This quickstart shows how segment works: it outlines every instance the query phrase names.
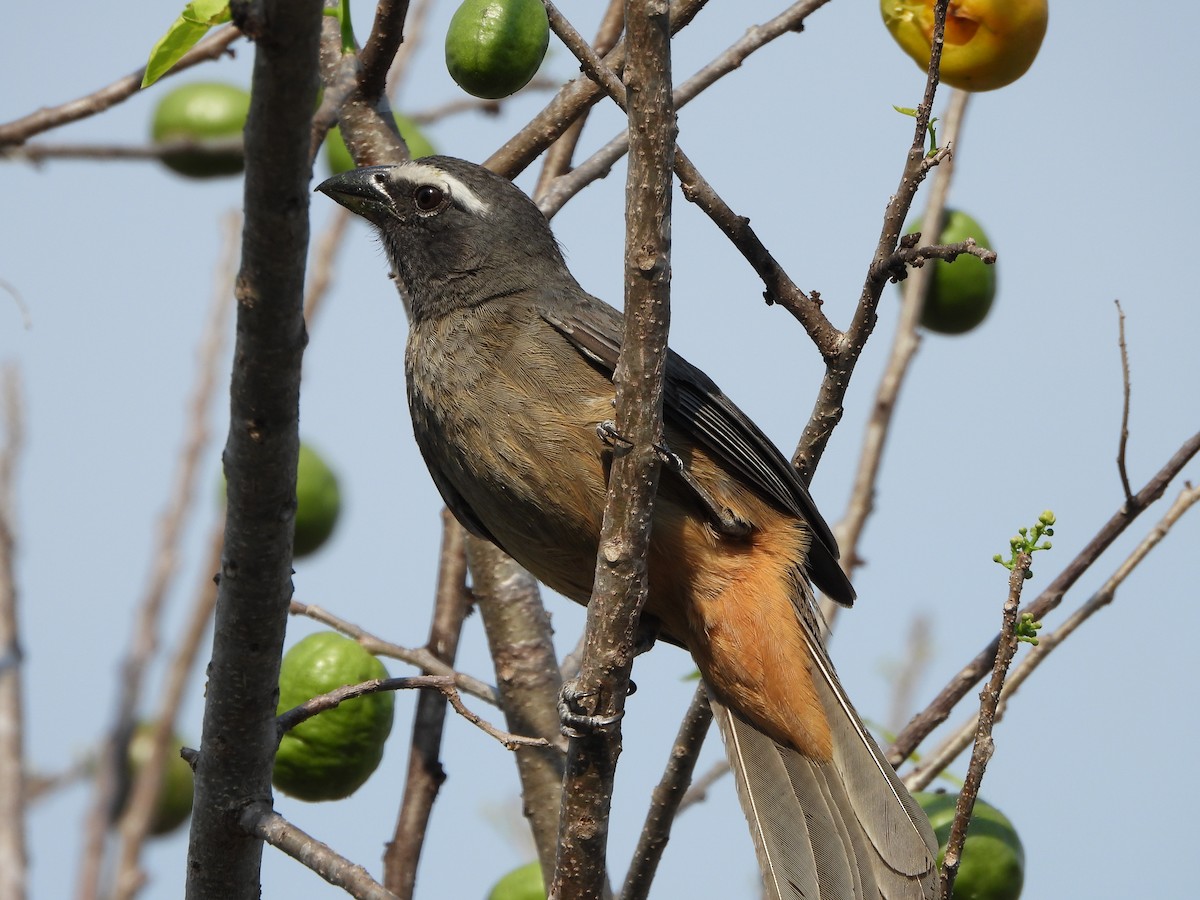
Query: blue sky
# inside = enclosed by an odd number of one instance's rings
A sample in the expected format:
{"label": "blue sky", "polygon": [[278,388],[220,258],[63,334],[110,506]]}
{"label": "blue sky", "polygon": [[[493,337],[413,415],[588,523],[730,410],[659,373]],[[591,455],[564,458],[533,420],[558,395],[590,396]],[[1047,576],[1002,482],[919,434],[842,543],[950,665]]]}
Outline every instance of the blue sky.
{"label": "blue sky", "polygon": [[[1045,586],[1121,503],[1115,462],[1122,396],[1113,299],[1124,305],[1134,385],[1128,470],[1138,488],[1200,423],[1200,318],[1192,268],[1200,184],[1195,173],[1198,10],[1186,5],[1056,4],[1039,60],[1020,82],[971,103],[951,199],[984,223],[999,253],[999,297],[989,321],[966,338],[925,337],[902,398],[863,546],[856,609],[841,618],[831,651],[850,694],[868,719],[887,716],[889,679],[915,615],[928,616],[933,655],[916,691],[922,706],[997,630],[1007,574],[990,560],[1047,506],[1059,515],[1054,551],[1039,556],[1027,597]],[[25,329],[15,303],[0,303],[0,358],[21,366],[29,431],[18,491],[27,753],[38,771],[57,771],[87,752],[112,716],[118,662],[149,572],[158,521],[171,487],[225,213],[241,204],[239,180],[185,181],[153,163],[4,163],[0,277],[20,293],[33,325]],[[1193,512],[1127,582],[1114,604],[1075,634],[1012,700],[982,794],[1015,821],[1028,851],[1026,898],[1189,896],[1192,818],[1197,730],[1187,683],[1200,617],[1195,588],[1200,522]],[[680,142],[713,185],[754,227],[802,288],[819,290],[834,323],[848,322],[912,129],[891,107],[917,105],[922,74],[888,37],[874,5],[834,2],[680,113]],[[345,517],[328,549],[296,566],[297,599],[319,604],[404,645],[424,642],[434,577],[439,501],[414,447],[402,393],[403,313],[368,227],[355,222],[305,359],[301,432],[337,466],[346,489]],[[700,212],[676,197],[672,338],[789,453],[812,406],[821,365],[804,333],[781,309],[765,307],[753,274]],[[0,121],[84,94],[135,68],[178,9],[162,1],[118,22],[102,5],[20,4],[9,10]],[[502,748],[461,720],[448,726],[445,784],[417,885],[420,897],[482,897],[498,875],[529,859],[514,768]],[[620,771],[610,858],[619,879],[691,688],[687,657],[665,646],[638,661]],[[727,781],[679,821],[653,897],[756,897],[756,874],[746,830]],[[311,806],[280,797],[278,810],[375,872],[398,805],[413,698],[401,695],[388,755],[369,786],[347,802]],[[593,294],[620,303],[624,168],[618,167],[561,212],[554,224],[575,275]],[[889,287],[837,431],[812,488],[829,521],[842,517],[865,420],[895,323],[898,291]],[[73,889],[88,791],[77,785],[38,805],[31,815],[32,897],[66,897]],[[227,422],[219,390],[199,491],[161,639],[171,649],[199,580]],[[753,4],[711,4],[677,42],[676,80],[684,78],[774,9]],[[480,161],[542,105],[540,96],[512,101],[498,119],[464,114],[426,131],[440,151]],[[440,45],[451,4],[436,8],[398,107],[417,112],[462,97],[442,67]],[[144,140],[156,97],[154,91],[41,140],[136,143]],[[147,898],[181,896],[186,837],[180,833],[149,848]],[[263,896],[340,897],[293,861],[266,851]],[[1068,596],[1065,610],[1083,603],[1163,512],[1151,510]],[[181,76],[248,83],[252,47],[239,43],[236,58]],[[490,679],[483,635],[472,619],[460,653],[461,668]],[[548,597],[560,646],[572,647],[582,623],[581,609]],[[602,107],[584,134],[589,151],[616,134],[620,117]],[[203,700],[197,676],[182,714],[181,730],[197,741]],[[595,3],[562,4],[584,34],[595,30]],[[567,79],[578,69],[553,39],[547,73]],[[334,211],[319,195],[311,204],[315,232]],[[163,675],[157,665],[146,687],[151,710]],[[293,620],[288,643],[315,628]],[[357,29],[367,31],[370,9],[360,3]]]}

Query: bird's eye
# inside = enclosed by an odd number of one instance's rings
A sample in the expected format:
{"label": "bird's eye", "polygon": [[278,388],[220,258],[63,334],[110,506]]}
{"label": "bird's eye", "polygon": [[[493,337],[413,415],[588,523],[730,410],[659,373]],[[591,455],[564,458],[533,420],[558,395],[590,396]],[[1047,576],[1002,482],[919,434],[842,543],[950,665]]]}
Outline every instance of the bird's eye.
{"label": "bird's eye", "polygon": [[443,190],[439,187],[431,185],[422,185],[416,188],[413,197],[416,208],[423,212],[431,212],[435,210],[443,203],[445,195]]}

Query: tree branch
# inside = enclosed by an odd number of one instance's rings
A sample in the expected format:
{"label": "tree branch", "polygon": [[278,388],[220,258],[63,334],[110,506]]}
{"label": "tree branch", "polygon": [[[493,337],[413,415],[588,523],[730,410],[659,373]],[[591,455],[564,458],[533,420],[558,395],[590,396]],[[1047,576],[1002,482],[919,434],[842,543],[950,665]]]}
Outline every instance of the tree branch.
{"label": "tree branch", "polygon": [[613,453],[592,598],[588,607],[587,643],[579,676],[567,689],[576,712],[591,720],[589,726],[576,732],[569,742],[560,827],[560,848],[550,897],[583,900],[602,897],[606,876],[606,847],[615,765],[621,746],[620,723],[631,670],[640,612],[648,588],[646,561],[660,461],[656,448],[662,441],[662,389],[669,319],[671,178],[676,124],[671,100],[670,23],[666,0],[627,0],[626,30],[629,55],[625,71],[631,142],[626,207],[625,325],[622,347],[614,376],[616,395],[616,429],[622,439]]}
{"label": "tree branch", "polygon": [[[227,479],[227,515],[200,755],[198,762],[188,861],[188,899],[257,900],[260,894],[261,842],[237,825],[244,806],[269,795],[275,749],[274,708],[291,584],[292,542],[295,509],[300,369],[306,337],[303,316],[303,282],[308,236],[311,118],[316,95],[318,40],[323,17],[320,0],[265,0],[259,9],[266,32],[257,40],[249,116],[246,127],[245,224],[238,288],[237,342],[231,384],[231,425],[224,455]],[[250,9],[236,4],[235,18]]]}

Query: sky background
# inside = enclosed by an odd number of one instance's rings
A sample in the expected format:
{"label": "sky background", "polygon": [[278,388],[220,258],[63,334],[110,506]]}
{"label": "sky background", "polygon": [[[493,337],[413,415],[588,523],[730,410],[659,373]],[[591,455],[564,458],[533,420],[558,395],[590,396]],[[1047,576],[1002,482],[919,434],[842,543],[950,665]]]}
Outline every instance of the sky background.
{"label": "sky background", "polygon": [[[915,617],[926,616],[932,655],[915,692],[921,707],[996,633],[1008,575],[991,558],[1046,507],[1059,516],[1053,551],[1038,555],[1027,598],[1042,589],[1122,503],[1115,462],[1122,394],[1114,298],[1124,305],[1133,382],[1128,471],[1138,489],[1200,423],[1200,317],[1193,264],[1200,185],[1196,173],[1199,8],[1189,4],[1053,4],[1048,35],[1033,69],[1013,86],[975,98],[969,110],[950,201],[981,221],[998,251],[999,298],[987,323],[964,338],[925,337],[901,400],[863,544],[857,607],[840,619],[831,650],[847,689],[867,719],[887,718],[894,673]],[[20,366],[28,422],[17,497],[27,756],[37,772],[58,772],[89,752],[113,715],[118,670],[174,476],[226,212],[241,206],[241,180],[186,181],[153,162],[62,162],[0,165],[0,280],[20,294],[32,325],[10,299],[0,300],[0,360]],[[1028,898],[1191,897],[1197,738],[1193,677],[1200,517],[1193,511],[1127,582],[1115,601],[1056,652],[1010,704],[982,794],[1011,817],[1025,842]],[[805,289],[818,289],[835,324],[847,324],[911,137],[911,121],[891,109],[919,103],[924,78],[886,33],[875,4],[840,0],[759,54],[680,113],[680,145]],[[440,502],[415,450],[403,396],[404,316],[369,228],[355,222],[305,358],[300,431],[340,472],[345,514],[329,547],[296,565],[296,595],[407,646],[424,643],[434,579]],[[761,285],[704,215],[677,195],[674,214],[672,346],[703,368],[790,454],[811,409],[822,367],[805,333],[783,310],[763,305]],[[124,17],[105,4],[16,4],[7,11],[0,122],[85,94],[138,67],[179,6],[160,0]],[[498,876],[531,858],[512,759],[491,738],[451,715],[443,757],[447,775],[418,879],[418,897],[482,898]],[[688,658],[663,646],[637,661],[615,803],[610,862],[619,881],[691,689]],[[757,877],[748,835],[728,779],[680,819],[656,881],[654,898],[756,897]],[[401,694],[387,756],[368,787],[343,803],[310,805],[279,796],[279,811],[377,874],[399,801],[414,697]],[[574,273],[589,291],[620,304],[624,165],[569,204],[554,223]],[[898,291],[891,286],[812,491],[831,523],[844,513],[866,417],[896,322]],[[89,790],[78,784],[38,804],[29,815],[33,898],[68,897],[73,893]],[[204,568],[227,418],[228,346],[200,482],[161,639],[171,651]],[[102,115],[38,138],[55,142],[143,142],[157,97],[178,82],[213,78],[248,85],[253,48],[241,41],[235,58],[195,69]],[[675,80],[684,79],[776,8],[755,2],[710,5],[676,41]],[[544,96],[516,98],[498,118],[466,114],[426,129],[438,150],[480,162],[541,107]],[[415,112],[463,97],[442,66],[441,40],[454,4],[437,4],[397,108]],[[148,848],[146,899],[182,897],[186,831]],[[343,896],[270,848],[264,853],[264,898]],[[1166,502],[1146,514],[1074,589],[1047,629],[1088,598],[1165,511]],[[462,670],[493,680],[478,620],[469,621],[459,657]],[[561,649],[575,645],[583,610],[548,596]],[[588,123],[583,151],[603,145],[621,126],[610,103]],[[180,718],[184,736],[199,741],[203,683],[197,671]],[[591,35],[602,3],[563,2],[563,12]],[[545,73],[566,80],[578,69],[554,38]],[[335,207],[316,195],[311,209],[317,234]],[[154,666],[144,709],[154,710],[163,668]],[[317,626],[291,620],[289,646]],[[360,1],[354,19],[365,36],[372,10]],[[714,736],[699,769],[721,755]]]}

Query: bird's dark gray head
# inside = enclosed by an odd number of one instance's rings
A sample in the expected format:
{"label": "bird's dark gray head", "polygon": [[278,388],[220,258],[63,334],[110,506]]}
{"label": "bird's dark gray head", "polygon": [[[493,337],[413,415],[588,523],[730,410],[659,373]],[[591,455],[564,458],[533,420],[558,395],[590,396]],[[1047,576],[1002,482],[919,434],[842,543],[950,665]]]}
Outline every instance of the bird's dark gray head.
{"label": "bird's dark gray head", "polygon": [[316,188],[345,207],[369,220],[377,229],[408,300],[411,315],[418,321],[515,293],[541,288],[557,279],[572,280],[546,220],[534,203],[507,179],[473,163],[451,157],[431,156],[395,165],[360,168],[331,177]]}

